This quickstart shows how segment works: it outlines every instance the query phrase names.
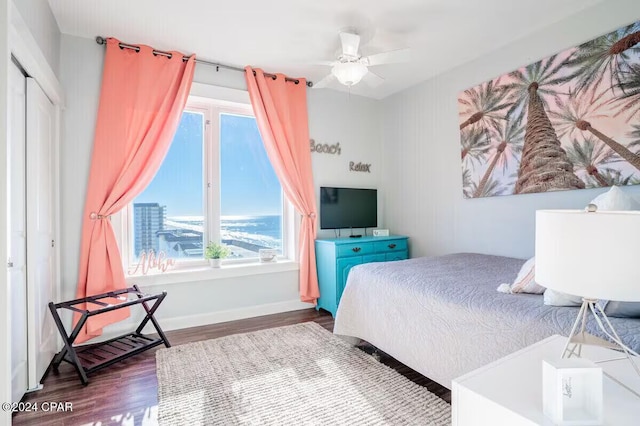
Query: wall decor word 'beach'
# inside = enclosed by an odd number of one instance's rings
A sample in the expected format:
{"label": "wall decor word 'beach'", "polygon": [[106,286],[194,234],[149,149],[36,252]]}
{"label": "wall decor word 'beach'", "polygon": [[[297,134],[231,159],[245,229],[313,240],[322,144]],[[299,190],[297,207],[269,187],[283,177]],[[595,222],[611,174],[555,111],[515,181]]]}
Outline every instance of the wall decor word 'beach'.
{"label": "wall decor word 'beach'", "polygon": [[322,144],[316,143],[314,139],[310,139],[310,148],[311,152],[331,154],[340,155],[341,151],[340,143],[332,144],[334,145]]}

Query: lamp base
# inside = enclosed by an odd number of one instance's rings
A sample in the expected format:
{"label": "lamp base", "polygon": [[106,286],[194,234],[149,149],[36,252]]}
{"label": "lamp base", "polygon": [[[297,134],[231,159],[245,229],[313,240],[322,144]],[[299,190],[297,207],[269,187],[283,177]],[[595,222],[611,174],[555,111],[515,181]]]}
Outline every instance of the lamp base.
{"label": "lamp base", "polygon": [[[583,302],[580,309],[577,317],[562,353],[562,358],[574,356],[580,357],[583,344],[603,347],[619,351],[624,353],[625,357],[615,359],[628,359],[636,372],[640,377],[640,368],[634,359],[639,359],[640,355],[624,344],[616,332],[603,310],[598,306],[596,299],[583,298]],[[609,340],[594,336],[585,331],[587,320],[590,312],[593,316],[600,329]]]}

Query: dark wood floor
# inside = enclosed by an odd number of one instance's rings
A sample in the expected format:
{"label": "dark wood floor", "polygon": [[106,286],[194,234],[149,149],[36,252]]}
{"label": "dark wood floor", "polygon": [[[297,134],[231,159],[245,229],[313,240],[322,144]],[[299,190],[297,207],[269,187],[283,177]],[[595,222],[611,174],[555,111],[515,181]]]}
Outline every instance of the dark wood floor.
{"label": "dark wood floor", "polygon": [[[97,372],[89,376],[90,382],[86,387],[81,384],[72,366],[65,363],[61,365],[59,375],[49,374],[44,383],[44,389],[26,396],[24,402],[72,402],[73,412],[48,413],[42,412],[25,412],[14,415],[13,424],[18,425],[128,425],[157,424],[157,384],[155,354],[155,348],[146,352]],[[331,331],[333,327],[333,318],[325,312],[309,309],[211,325],[167,332],[168,337],[172,346],[234,334],[310,321],[314,321]],[[425,387],[449,403],[451,395],[449,390],[401,364],[386,354],[381,353],[381,361],[415,382]],[[364,346],[363,350],[370,352],[372,348]]]}

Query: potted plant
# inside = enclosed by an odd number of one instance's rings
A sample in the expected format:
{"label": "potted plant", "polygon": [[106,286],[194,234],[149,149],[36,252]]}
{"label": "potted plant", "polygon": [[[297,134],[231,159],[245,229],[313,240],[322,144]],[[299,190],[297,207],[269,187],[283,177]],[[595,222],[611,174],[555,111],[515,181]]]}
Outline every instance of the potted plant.
{"label": "potted plant", "polygon": [[205,258],[209,260],[210,266],[215,268],[219,268],[221,260],[227,257],[231,252],[229,248],[225,245],[214,242],[209,242],[205,250]]}

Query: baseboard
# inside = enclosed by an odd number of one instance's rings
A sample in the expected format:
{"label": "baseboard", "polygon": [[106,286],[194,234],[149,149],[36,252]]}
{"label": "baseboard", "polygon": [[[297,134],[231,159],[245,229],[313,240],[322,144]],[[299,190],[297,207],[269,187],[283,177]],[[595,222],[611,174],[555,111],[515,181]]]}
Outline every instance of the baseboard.
{"label": "baseboard", "polygon": [[[298,310],[313,308],[312,304],[307,303],[296,300],[286,301],[240,308],[171,318],[159,318],[158,320],[163,330],[168,331],[213,324],[230,321]],[[109,326],[99,338],[93,339],[86,343],[95,343],[109,339],[131,331],[137,325],[127,320],[126,323],[116,324]],[[155,333],[154,325],[148,324],[143,331],[145,333]]]}
{"label": "baseboard", "polygon": [[229,310],[194,315],[163,319],[160,323],[164,330],[175,330],[237,320],[254,317],[298,310],[313,308],[312,304],[302,302],[298,300],[279,302]]}

